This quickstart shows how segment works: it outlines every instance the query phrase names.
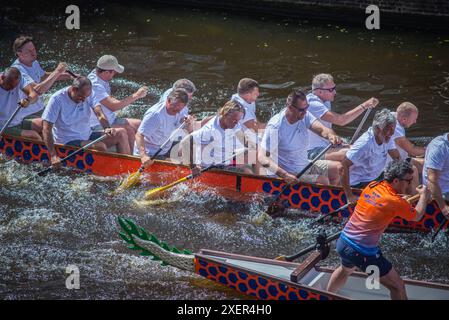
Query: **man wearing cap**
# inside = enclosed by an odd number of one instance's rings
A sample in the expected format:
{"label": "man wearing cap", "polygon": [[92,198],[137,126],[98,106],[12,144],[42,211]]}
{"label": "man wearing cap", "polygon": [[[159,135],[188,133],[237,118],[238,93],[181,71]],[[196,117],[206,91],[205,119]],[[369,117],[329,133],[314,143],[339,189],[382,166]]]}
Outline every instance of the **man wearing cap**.
{"label": "man wearing cap", "polygon": [[119,100],[111,95],[111,89],[109,83],[115,75],[124,71],[124,67],[118,63],[118,60],[113,55],[104,55],[98,59],[96,68],[88,76],[92,83],[93,96],[95,107],[90,119],[90,124],[94,131],[100,131],[104,129],[100,123],[97,110],[101,108],[107,120],[106,125],[116,128],[124,128],[127,132],[130,150],[133,148],[134,144],[135,135],[141,122],[141,119],[123,118],[117,118],[115,112],[120,110],[140,99],[146,96],[148,88],[144,86],[140,88],[133,94],[121,100]]}
{"label": "man wearing cap", "polygon": [[[13,63],[12,66],[20,70],[21,73],[26,75],[31,78],[33,82],[32,85],[39,96],[41,96],[51,88],[56,81],[67,80],[72,77],[66,72],[67,66],[64,62],[60,62],[55,70],[51,72],[44,71],[38,62],[36,49],[33,43],[33,38],[29,36],[20,36],[13,42],[13,50],[17,58]],[[17,119],[25,119],[29,129],[42,134],[42,121],[41,117],[44,107],[44,103],[41,97],[34,103],[29,105],[27,108],[21,109],[17,115]]]}
{"label": "man wearing cap", "polygon": [[[5,125],[8,120],[16,110],[19,103],[24,109],[38,100],[38,95],[32,85],[32,80],[27,76],[20,73],[19,69],[14,67],[10,67],[0,74],[0,130]],[[3,133],[38,140],[42,140],[40,134],[32,130],[31,123],[23,120],[23,117],[19,117],[17,113]],[[23,92],[24,98],[19,95]]]}
{"label": "man wearing cap", "polygon": [[[369,108],[373,108],[376,107],[379,101],[375,98],[370,99],[343,114],[340,114],[331,110],[331,104],[334,100],[336,95],[336,87],[333,78],[330,74],[318,74],[313,77],[312,82],[312,92],[307,95],[307,99],[309,106],[309,112],[314,116],[325,126],[332,129],[332,124],[340,126],[345,126],[352,122]],[[308,151],[308,158],[311,159],[315,158],[327,145],[327,141],[314,133],[310,133],[310,137]],[[343,161],[348,148],[342,147],[344,148],[332,148],[328,151],[326,153],[324,157],[326,160]]]}
{"label": "man wearing cap", "polygon": [[[107,128],[102,132],[92,132],[89,122],[92,110],[95,106],[92,93],[92,85],[90,80],[86,77],[78,77],[73,81],[72,85],[59,90],[52,95],[42,115],[43,121],[43,134],[45,142],[51,157],[50,161],[52,165],[56,165],[60,163],[60,159],[57,154],[54,146],[54,142],[77,147],[81,147],[94,140],[100,137],[103,133],[108,135],[108,137],[92,146],[92,149],[103,151],[112,146],[116,145],[118,153],[130,154],[130,151],[125,130],[117,130],[113,128]],[[104,124],[106,118],[100,109],[98,112],[100,123]]]}

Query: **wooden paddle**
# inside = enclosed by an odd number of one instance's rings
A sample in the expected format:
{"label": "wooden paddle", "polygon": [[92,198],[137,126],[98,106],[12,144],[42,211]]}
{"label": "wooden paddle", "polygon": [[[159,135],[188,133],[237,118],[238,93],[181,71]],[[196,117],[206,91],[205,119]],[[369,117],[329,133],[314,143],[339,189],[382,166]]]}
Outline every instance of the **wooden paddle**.
{"label": "wooden paddle", "polygon": [[436,238],[439,233],[448,222],[449,221],[443,214],[444,219],[443,221],[439,226],[437,230],[433,235],[431,239],[432,244],[434,242]]}
{"label": "wooden paddle", "polygon": [[372,109],[370,108],[368,108],[365,113],[363,118],[356,130],[349,143],[351,146],[354,143],[357,138],[358,135],[362,128],[362,127],[366,121]]}
{"label": "wooden paddle", "polygon": [[334,211],[327,214],[321,216],[317,218],[312,221],[312,224],[318,223],[325,220],[326,219],[344,210],[350,206],[355,204],[353,203],[347,203]]}
{"label": "wooden paddle", "polygon": [[[276,213],[280,209],[280,205],[277,203],[279,199],[286,189],[290,187],[290,184],[285,184],[281,190],[271,201],[267,209],[267,214],[272,215]],[[325,148],[311,161],[296,175],[297,180],[298,179],[303,175],[304,175],[307,170],[313,166],[315,162],[319,160],[332,146],[332,144],[330,144]]]}
{"label": "wooden paddle", "polygon": [[[156,195],[161,193],[179,184],[194,178],[193,174],[189,174],[189,175],[171,183],[167,185],[149,190],[145,194],[145,198],[147,199],[152,198]],[[231,160],[238,155],[247,151],[247,149],[246,148],[241,151],[234,153],[232,156],[225,160],[217,164],[213,164],[208,166],[207,167],[200,170],[200,174],[207,171],[220,165],[225,163],[230,160]]]}
{"label": "wooden paddle", "polygon": [[19,102],[18,104],[17,102],[18,106],[14,112],[7,121],[0,131],[0,137],[1,137],[3,133],[14,118],[20,110],[22,107]]}
{"label": "wooden paddle", "polygon": [[[313,244],[306,248],[293,255],[290,256],[286,256],[282,255],[275,258],[275,260],[288,261],[290,262],[316,249],[317,248],[317,244]],[[340,231],[326,238],[325,243],[328,243],[336,239],[340,236],[341,232],[342,231]]]}
{"label": "wooden paddle", "polygon": [[79,77],[71,71],[72,70],[66,69],[66,72],[71,76],[76,79],[77,78]]}
{"label": "wooden paddle", "polygon": [[[140,179],[142,174],[146,167],[142,164],[140,168],[135,172],[129,175],[120,185],[113,193],[114,194],[118,193],[123,190],[129,189],[136,185],[140,182]],[[176,132],[184,127],[185,123],[184,121],[170,136],[158,149],[155,153],[155,154],[150,157],[151,160],[154,160],[160,153],[167,143],[169,143]]]}
{"label": "wooden paddle", "polygon": [[[84,146],[71,153],[59,161],[62,163],[71,157],[80,153],[91,146],[101,141],[107,137],[106,133],[98,138],[88,143]],[[28,178],[21,183],[29,182],[32,179],[38,176],[42,176],[52,170],[54,166],[50,164],[50,166],[40,171],[36,174],[31,177]]]}

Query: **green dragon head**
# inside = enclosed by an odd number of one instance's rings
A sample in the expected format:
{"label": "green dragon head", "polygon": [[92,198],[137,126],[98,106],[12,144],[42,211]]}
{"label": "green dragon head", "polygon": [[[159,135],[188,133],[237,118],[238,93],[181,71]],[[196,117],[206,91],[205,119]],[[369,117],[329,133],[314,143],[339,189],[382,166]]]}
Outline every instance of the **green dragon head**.
{"label": "green dragon head", "polygon": [[140,255],[146,256],[150,256],[153,261],[162,261],[162,265],[170,265],[185,270],[195,272],[194,261],[194,255],[188,250],[181,251],[174,247],[170,246],[166,242],[161,242],[152,234],[148,234],[143,228],[139,227],[130,219],[118,217],[118,222],[124,232],[119,232],[120,237],[129,244],[128,248],[132,250],[140,251]]}

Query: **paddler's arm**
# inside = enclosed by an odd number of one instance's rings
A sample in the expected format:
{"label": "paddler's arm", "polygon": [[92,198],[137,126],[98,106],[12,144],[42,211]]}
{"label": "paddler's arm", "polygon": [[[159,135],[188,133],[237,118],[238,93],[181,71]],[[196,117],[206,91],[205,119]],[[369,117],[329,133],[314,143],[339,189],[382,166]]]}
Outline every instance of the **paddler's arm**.
{"label": "paddler's arm", "polygon": [[342,176],[341,181],[342,186],[347,198],[347,203],[356,203],[358,199],[358,197],[353,194],[350,184],[350,179],[349,170],[350,168],[353,164],[353,162],[346,157],[345,156],[343,160],[341,163],[343,168],[343,172]]}
{"label": "paddler's arm", "polygon": [[94,107],[93,111],[99,121],[100,125],[105,129],[109,128],[111,127],[109,122],[103,111],[100,104],[99,106],[99,104]]}
{"label": "paddler's arm", "polygon": [[431,193],[432,197],[437,203],[439,207],[442,212],[446,217],[447,218],[449,218],[449,206],[445,201],[442,194],[442,191],[439,184],[439,180],[441,172],[438,170],[428,168],[428,186]]}
{"label": "paddler's arm", "polygon": [[258,160],[262,166],[270,171],[275,173],[278,176],[282,178],[289,184],[294,184],[299,183],[299,181],[296,177],[295,175],[291,174],[277,165],[277,163],[271,159],[270,154],[270,152],[266,151],[263,147],[259,146],[258,155]]}
{"label": "paddler's arm", "polygon": [[257,133],[258,133],[259,130],[265,129],[266,125],[265,123],[260,123],[262,122],[257,121],[257,119],[252,119],[250,120],[249,120],[242,124],[245,126],[245,127]]}
{"label": "paddler's arm", "polygon": [[201,169],[196,163],[197,148],[201,148],[201,146],[198,146],[195,142],[194,144],[194,139],[192,134],[189,134],[182,139],[180,143],[180,150],[182,150],[182,163],[189,166],[191,170],[192,176],[196,176],[200,175],[200,171]]}
{"label": "paddler's arm", "polygon": [[425,154],[426,148],[424,147],[420,147],[415,145],[411,142],[405,137],[400,137],[395,139],[395,142],[397,146],[398,146],[407,152],[410,156],[415,157],[422,156]]}
{"label": "paddler's arm", "polygon": [[142,164],[145,168],[146,168],[154,163],[154,161],[147,155],[145,147],[144,135],[139,132],[137,132],[135,136],[135,142],[139,151],[140,156]]}
{"label": "paddler's arm", "polygon": [[32,84],[30,84],[26,86],[21,90],[26,94],[27,97],[23,99],[21,99],[19,103],[20,103],[22,107],[28,107],[28,105],[32,104],[36,102],[37,102],[38,98],[39,97]]}
{"label": "paddler's arm", "polygon": [[51,165],[55,165],[59,164],[61,160],[57,154],[54,144],[54,141],[52,132],[53,124],[45,120],[43,120],[43,138],[48,150],[50,154],[50,157]]}
{"label": "paddler's arm", "polygon": [[420,196],[417,204],[415,208],[417,213],[417,215],[414,221],[420,221],[424,214],[426,212],[427,204],[430,198],[430,193],[426,186],[421,185],[416,188],[416,190]]}
{"label": "paddler's arm", "polygon": [[148,91],[148,87],[144,86],[140,88],[136,91],[136,92],[129,96],[121,100],[116,99],[115,97],[109,96],[99,102],[110,110],[114,112],[120,110],[125,107],[129,105],[137,100],[142,98],[146,96]]}
{"label": "paddler's arm", "polygon": [[38,94],[41,95],[48,91],[53,85],[56,81],[60,80],[61,76],[65,74],[67,68],[67,64],[64,62],[60,62],[57,67],[54,71],[50,73],[46,73],[46,74],[41,80],[41,82],[35,85],[35,89]]}
{"label": "paddler's arm", "polygon": [[342,140],[332,129],[328,128],[325,126],[319,121],[314,121],[311,125],[310,129],[311,131],[327,140],[334,145],[340,145],[342,144]]}
{"label": "paddler's arm", "polygon": [[388,153],[393,160],[400,160],[400,154],[398,150],[396,149],[392,149],[388,150]]}
{"label": "paddler's arm", "polygon": [[379,103],[378,99],[373,97],[352,109],[343,114],[339,114],[330,110],[324,114],[320,119],[339,126],[345,126],[353,121],[358,117],[366,110],[369,108],[375,108]]}

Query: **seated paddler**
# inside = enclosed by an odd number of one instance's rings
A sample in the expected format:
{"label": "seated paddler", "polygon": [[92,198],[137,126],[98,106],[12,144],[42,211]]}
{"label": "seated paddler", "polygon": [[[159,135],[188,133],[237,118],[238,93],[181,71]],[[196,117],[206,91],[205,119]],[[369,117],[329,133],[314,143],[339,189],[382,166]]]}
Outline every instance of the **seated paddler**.
{"label": "seated paddler", "polygon": [[338,185],[340,182],[341,163],[337,161],[327,160],[317,160],[299,179],[295,176],[308,165],[309,161],[307,151],[309,139],[309,129],[333,145],[338,145],[342,143],[341,139],[332,129],[325,126],[314,117],[308,110],[308,104],[306,96],[301,90],[295,90],[288,95],[286,102],[286,107],[268,121],[258,153],[258,157],[262,166],[267,169],[267,175],[276,175],[282,178],[289,184],[295,184],[301,182],[316,183]]}

